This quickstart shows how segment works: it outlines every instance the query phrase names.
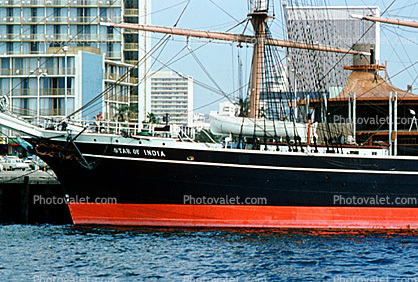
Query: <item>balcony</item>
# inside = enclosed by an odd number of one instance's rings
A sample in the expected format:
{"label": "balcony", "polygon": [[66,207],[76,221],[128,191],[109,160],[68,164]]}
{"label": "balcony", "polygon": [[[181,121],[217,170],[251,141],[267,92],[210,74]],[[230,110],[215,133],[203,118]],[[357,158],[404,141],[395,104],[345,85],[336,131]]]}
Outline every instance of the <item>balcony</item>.
{"label": "balcony", "polygon": [[53,109],[47,108],[49,109],[40,109],[40,115],[43,116],[64,116],[65,112],[65,109],[63,108],[59,108]]}
{"label": "balcony", "polygon": [[129,83],[134,84],[138,84],[138,78],[134,77],[130,77],[129,79]]}
{"label": "balcony", "polygon": [[134,66],[138,64],[138,60],[125,60],[124,63],[134,65]]}
{"label": "balcony", "polygon": [[109,51],[111,52],[106,52],[106,59],[115,60],[120,60],[121,58],[121,52],[113,51]]}
{"label": "balcony", "polygon": [[139,31],[137,30],[132,29],[124,28],[123,33],[126,34],[138,34]]}
{"label": "balcony", "polygon": [[[23,7],[28,6],[37,7],[44,6],[45,3],[44,0],[22,0],[21,3]],[[2,1],[5,2],[4,0]]]}
{"label": "balcony", "polygon": [[14,76],[26,76],[33,75],[33,77],[37,77],[36,76],[29,68],[13,68],[12,70],[11,68],[9,75]]}
{"label": "balcony", "polygon": [[2,17],[0,18],[0,22],[5,23],[19,23],[20,25],[20,17],[11,17],[5,16],[7,17]]}
{"label": "balcony", "polygon": [[3,95],[8,95],[10,93],[10,89],[0,89],[0,95],[5,96]]}
{"label": "balcony", "polygon": [[[80,41],[97,41],[98,35],[96,34],[79,34],[75,36],[74,36],[73,40],[77,42]],[[71,39],[71,36],[68,37]]]}
{"label": "balcony", "polygon": [[1,35],[0,33],[0,41],[9,41],[7,42],[14,41],[20,41],[21,39],[21,38],[20,34],[7,34]]}
{"label": "balcony", "polygon": [[104,79],[109,80],[116,81],[119,77],[119,76],[113,73],[105,73],[104,75]]}
{"label": "balcony", "polygon": [[[44,89],[40,89],[40,95],[43,96],[60,96],[64,97],[65,95],[65,88],[42,88]],[[69,88],[67,88],[67,96],[72,96],[74,92],[73,89]]]}
{"label": "balcony", "polygon": [[139,15],[139,10],[137,9],[125,9],[124,14],[125,17],[138,17]]}
{"label": "balcony", "polygon": [[43,34],[25,34],[21,35],[21,40],[24,41],[44,41],[45,37],[45,35]]}
{"label": "balcony", "polygon": [[49,42],[58,41],[64,41],[68,40],[69,36],[68,34],[52,34],[50,35],[45,35],[45,41]]}
{"label": "balcony", "polygon": [[86,6],[90,6],[92,7],[97,6],[97,0],[69,0],[68,2],[70,7]]}
{"label": "balcony", "polygon": [[[61,68],[48,68],[46,69],[46,73],[49,75],[65,75],[65,68],[63,67]],[[75,68],[67,67],[67,74],[68,76],[73,75],[75,75]]]}
{"label": "balcony", "polygon": [[101,34],[101,39],[109,41],[121,41],[122,39],[120,34],[107,34],[105,35]]}
{"label": "balcony", "polygon": [[11,51],[6,51],[5,54],[8,55],[18,55],[22,54],[22,52],[20,51],[9,50]]}
{"label": "balcony", "polygon": [[121,1],[119,0],[111,1],[113,0],[98,0],[97,3],[99,7],[109,7],[111,5],[113,7],[120,7],[121,5]]}
{"label": "balcony", "polygon": [[0,6],[21,6],[21,1],[19,0],[0,0]]}
{"label": "balcony", "polygon": [[111,102],[109,103],[116,102],[128,103],[128,97],[127,95],[113,94],[108,94],[107,96],[106,94],[104,98],[105,102]]}
{"label": "balcony", "polygon": [[138,51],[139,45],[138,43],[125,43],[124,50],[125,51]]}
{"label": "balcony", "polygon": [[22,17],[21,19],[21,23],[24,24],[38,24],[43,23],[45,22],[45,18],[43,17],[33,17],[25,18],[27,17]]}
{"label": "balcony", "polygon": [[67,24],[69,22],[69,18],[67,17],[54,17],[50,16],[52,17],[45,18],[45,23],[48,24]]}
{"label": "balcony", "polygon": [[11,74],[12,72],[12,70],[10,69],[2,69],[4,68],[0,69],[0,76],[7,76]]}
{"label": "balcony", "polygon": [[20,109],[15,108],[17,109],[13,109],[13,113],[18,115],[21,116],[36,116],[36,109],[28,109],[18,108]]}
{"label": "balcony", "polygon": [[11,94],[13,97],[18,96],[32,96],[36,97],[37,95],[37,89],[13,89],[11,92]]}
{"label": "balcony", "polygon": [[121,17],[113,16],[114,17],[107,16],[109,17],[103,16],[102,16],[98,18],[100,22],[118,23],[122,22],[121,21]]}
{"label": "balcony", "polygon": [[46,6],[57,7],[62,7],[67,5],[68,4],[69,0],[46,0],[45,3]]}
{"label": "balcony", "polygon": [[98,22],[98,17],[90,16],[79,16],[75,18],[69,18],[70,23],[79,24],[94,24]]}
{"label": "balcony", "polygon": [[131,95],[130,98],[130,102],[133,103],[138,103],[138,95]]}

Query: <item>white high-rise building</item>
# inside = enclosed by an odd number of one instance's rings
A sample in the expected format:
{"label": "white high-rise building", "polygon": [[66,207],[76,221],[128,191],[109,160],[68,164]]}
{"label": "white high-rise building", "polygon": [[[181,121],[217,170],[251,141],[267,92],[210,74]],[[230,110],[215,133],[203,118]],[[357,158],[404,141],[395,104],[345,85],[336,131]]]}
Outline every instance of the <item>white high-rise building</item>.
{"label": "white high-rise building", "polygon": [[160,122],[163,122],[164,117],[168,114],[169,123],[174,124],[188,126],[192,126],[193,122],[193,78],[187,75],[177,74],[170,71],[159,71],[154,73],[151,78],[151,112],[157,117]]}
{"label": "white high-rise building", "polygon": [[[41,102],[44,112],[49,113],[51,117],[62,116],[70,113],[80,105],[74,102],[84,100],[80,97],[66,97],[67,94],[73,96],[82,92],[77,90],[69,93],[62,89],[77,87],[73,69],[78,67],[74,62],[74,56],[81,52],[105,56],[102,61],[115,61],[135,65],[139,62],[138,69],[129,74],[130,84],[141,82],[138,86],[129,85],[128,98],[129,103],[138,106],[138,120],[142,121],[150,110],[150,80],[143,81],[144,75],[150,67],[149,60],[140,61],[151,47],[151,39],[144,36],[144,32],[101,26],[100,22],[150,24],[151,6],[151,0],[116,0],[112,1],[100,0],[84,0],[80,1],[56,0],[0,0],[0,66],[1,70],[0,83],[0,92],[11,100],[14,96],[21,95],[14,90],[29,89],[29,93],[54,93],[59,102],[47,103]],[[83,55],[85,59],[82,63],[88,65],[89,57],[94,58],[94,65],[98,56]],[[120,73],[112,73],[112,67],[107,78],[102,77],[102,83],[111,76],[116,76]],[[103,88],[90,87],[98,95]],[[87,85],[88,81],[83,83]]]}
{"label": "white high-rise building", "polygon": [[231,102],[223,102],[219,104],[219,115],[226,116],[234,117],[238,110],[238,106],[235,103]]}

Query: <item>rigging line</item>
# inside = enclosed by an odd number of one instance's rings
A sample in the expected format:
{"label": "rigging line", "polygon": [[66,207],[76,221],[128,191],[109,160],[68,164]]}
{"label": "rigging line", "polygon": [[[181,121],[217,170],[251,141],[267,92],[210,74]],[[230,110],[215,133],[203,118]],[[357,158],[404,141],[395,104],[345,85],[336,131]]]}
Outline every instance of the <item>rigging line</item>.
{"label": "rigging line", "polygon": [[[394,47],[391,41],[389,41],[389,43],[394,50],[395,53],[401,62],[404,68],[405,66],[404,62],[402,62],[402,61],[399,54],[398,53]],[[405,53],[408,58],[410,63],[412,63],[412,61],[410,57],[403,44],[400,45],[402,46],[404,51],[405,51]],[[413,80],[413,78],[412,74],[408,71],[408,73],[411,77]],[[415,68],[414,66],[415,73],[416,72],[417,72]],[[399,38],[399,34],[396,33],[398,36]],[[385,31],[382,32],[385,33]]]}
{"label": "rigging line", "polygon": [[187,48],[193,57],[204,72],[207,76],[217,88],[222,94],[223,95],[231,102],[232,102],[229,97],[226,96],[225,93],[219,85],[210,74],[198,58],[195,53],[188,44]]}
{"label": "rigging line", "polygon": [[242,34],[244,33],[249,21],[249,19],[247,18],[242,21],[238,23],[232,27],[226,30],[226,32],[228,32],[232,30],[245,22],[246,23],[244,27],[244,30]]}
{"label": "rigging line", "polygon": [[[116,81],[115,85],[112,85],[100,93],[86,104],[74,112],[68,115],[67,118],[73,116],[78,113],[82,110],[84,109],[88,109],[90,107],[100,99],[114,87],[115,87],[116,84],[126,77],[126,74],[120,78]],[[168,40],[168,38],[164,39],[161,39],[160,42],[157,43],[157,47],[152,48],[148,53],[153,52],[155,52],[154,49],[158,50],[161,47],[165,40]],[[147,53],[138,63],[135,67],[128,70],[127,74],[131,72],[136,68],[137,68],[139,63],[141,63],[145,58],[146,60]]]}
{"label": "rigging line", "polygon": [[418,45],[418,43],[417,42],[406,37],[402,35],[397,33],[386,27],[381,28],[384,29],[386,31],[388,31],[394,33],[394,34],[399,36],[413,44]]}
{"label": "rigging line", "polygon": [[[280,61],[281,63],[280,57],[278,54],[278,52],[274,52],[271,50],[277,51],[277,48],[271,47],[273,46],[268,46],[269,53],[275,60],[280,67]],[[295,137],[297,132],[295,132],[295,130],[297,131],[295,124],[295,119],[296,119],[294,111],[289,111],[290,121],[292,121],[292,116],[293,114],[294,131]],[[287,93],[285,93],[286,97],[288,101],[292,99],[288,96],[292,96],[291,92],[290,91]],[[285,129],[286,131],[286,135],[288,135],[287,133],[286,124],[284,122]],[[268,29],[267,29],[268,31],[270,30]],[[271,35],[270,32],[269,34]]]}
{"label": "rigging line", "polygon": [[211,0],[208,1],[211,2],[213,4],[226,14],[237,22],[239,22],[239,20],[234,17],[229,13],[213,1]]}
{"label": "rigging line", "polygon": [[[175,70],[169,67],[169,65],[171,65],[179,61],[189,55],[191,55],[188,53],[179,58],[174,61],[172,60],[181,53],[181,51],[182,51],[188,47],[186,46],[185,46],[169,61],[166,63],[161,62],[163,61],[159,61],[160,64],[162,64],[162,68],[161,66],[157,71],[159,71],[165,68],[167,68],[174,72],[180,76],[184,78],[188,78],[182,74]],[[218,94],[223,95],[221,91],[220,93],[219,90],[210,86],[205,84],[206,83],[201,82],[198,80],[194,79],[194,83],[207,89]],[[209,44],[211,42],[208,42],[203,45],[200,46],[196,49],[194,50],[196,51],[205,46]],[[151,58],[155,59],[154,57]],[[145,79],[146,78],[142,79],[145,80]],[[143,81],[139,82],[142,83],[142,82]]]}
{"label": "rigging line", "polygon": [[[106,93],[101,93],[99,99],[98,99],[85,108],[86,109],[92,109],[95,107],[100,106],[100,105],[102,102],[100,98],[106,94],[108,92],[114,87],[116,87],[117,83],[117,81],[115,84],[110,86],[107,90]],[[170,36],[166,36],[168,37],[164,41],[159,44],[158,48],[153,48],[155,49],[153,52],[157,51],[160,47],[167,43]],[[145,80],[148,73],[150,71],[152,66],[149,69],[142,80],[138,84],[138,85],[140,84]],[[118,92],[116,92],[109,97],[112,97],[118,94]],[[148,58],[146,54],[145,58],[146,56],[145,60]],[[165,47],[164,45],[163,49]],[[160,55],[159,53],[158,56]],[[133,70],[132,68],[131,70]],[[101,95],[102,94],[104,95]]]}
{"label": "rigging line", "polygon": [[[343,55],[331,69],[319,80],[321,81],[330,74],[332,70],[336,68],[336,67],[343,59],[348,53],[344,53]],[[370,26],[362,35],[356,42],[356,44],[364,37],[375,24],[375,22],[373,22]],[[396,1],[397,0],[393,0],[389,6],[382,12],[381,17]],[[349,50],[352,50],[353,46],[352,48],[351,46]],[[313,91],[312,90],[312,89],[308,91],[309,92]]]}
{"label": "rigging line", "polygon": [[[388,13],[388,15],[387,13],[388,17],[393,18],[400,18],[405,19],[414,20],[418,19],[418,17],[410,16],[401,15],[397,14]],[[409,32],[414,32],[413,30],[409,30]],[[406,29],[405,30],[406,32]]]}
{"label": "rigging line", "polygon": [[397,8],[395,8],[391,10],[392,12],[395,11],[407,8],[412,6],[416,6],[417,4],[418,3],[415,3],[407,5]]}
{"label": "rigging line", "polygon": [[181,5],[185,3],[190,1],[191,0],[187,0],[183,1],[173,5],[167,7],[150,13],[140,16],[139,18],[143,18],[151,15],[155,15],[156,14],[170,9]]}
{"label": "rigging line", "polygon": [[[206,107],[216,103],[224,99],[225,99],[225,97],[221,97],[211,102],[198,107],[193,109],[193,111],[195,111]],[[227,94],[225,94],[229,97],[233,95],[239,91],[241,89],[236,89],[238,90],[234,90],[234,91]],[[241,88],[245,89],[248,85],[248,83]]]}
{"label": "rigging line", "polygon": [[235,89],[235,72],[234,68],[235,70],[234,57],[234,44],[231,44],[231,53],[232,61],[231,59],[232,65],[232,89]]}
{"label": "rigging line", "polygon": [[[228,21],[228,22],[216,24],[217,25],[210,25],[198,26],[194,27],[194,29],[199,30],[206,29],[225,28],[230,28],[226,31],[228,31],[238,26],[235,22],[236,21]],[[230,26],[233,25],[233,26],[231,29]],[[244,19],[243,23],[245,21]]]}
{"label": "rigging line", "polygon": [[[273,109],[273,101],[275,101],[273,92],[272,87],[273,89],[273,85],[270,84],[268,80],[269,76],[266,78],[267,82],[267,97],[268,101],[270,104],[268,109],[272,117],[274,132],[274,137],[276,141],[277,135],[277,134]],[[267,70],[272,70],[270,71],[274,72],[274,65],[272,53],[270,48],[266,48],[268,49],[268,59],[266,55],[266,58],[265,58]],[[275,73],[272,75],[270,75],[270,79],[275,77]],[[274,97],[272,99],[271,95],[272,96]],[[267,71],[266,74],[267,76]]]}
{"label": "rigging line", "polygon": [[[175,63],[189,55],[191,55],[188,53],[179,58],[174,61],[170,61],[170,64],[164,63],[161,61],[158,62],[164,66],[159,69],[159,70],[163,69],[163,67],[167,68],[183,78],[188,78],[183,75],[183,74],[168,66]],[[225,95],[217,89],[210,86],[206,84],[195,79],[194,78],[194,83],[215,93],[221,95]],[[201,48],[202,48],[210,43],[211,42],[208,42],[203,45],[202,45],[195,49],[195,52]],[[185,48],[187,47],[183,47],[183,51]]]}
{"label": "rigging line", "polygon": [[176,27],[182,17],[184,13],[191,1],[192,0],[188,0],[188,1],[182,11],[177,20],[173,26],[174,27]]}
{"label": "rigging line", "polygon": [[[119,91],[116,91],[110,95],[107,97],[109,97],[107,102],[111,103],[112,104],[127,105],[129,103],[126,101],[118,101],[112,100],[110,99],[116,97],[121,94],[125,94],[126,93],[122,90],[117,90]],[[103,101],[101,100],[96,101],[96,102],[85,109],[84,108],[84,113],[87,115],[91,114],[94,112],[95,112],[103,106],[101,105]],[[114,105],[110,105],[112,106]],[[113,85],[112,86],[113,88]]]}

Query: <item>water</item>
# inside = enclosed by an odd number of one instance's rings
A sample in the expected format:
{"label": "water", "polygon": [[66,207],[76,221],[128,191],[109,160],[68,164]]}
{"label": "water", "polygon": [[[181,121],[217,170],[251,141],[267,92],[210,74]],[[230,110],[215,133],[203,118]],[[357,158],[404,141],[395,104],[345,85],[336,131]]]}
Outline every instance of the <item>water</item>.
{"label": "water", "polygon": [[338,281],[393,281],[397,278],[404,279],[399,281],[418,281],[418,232],[393,232],[389,231],[367,232],[340,232],[299,230],[295,231],[277,230],[190,230],[168,229],[133,229],[77,228],[72,226],[36,225],[2,225],[0,229],[0,281],[14,280],[33,281],[189,281],[317,281],[321,280]]}

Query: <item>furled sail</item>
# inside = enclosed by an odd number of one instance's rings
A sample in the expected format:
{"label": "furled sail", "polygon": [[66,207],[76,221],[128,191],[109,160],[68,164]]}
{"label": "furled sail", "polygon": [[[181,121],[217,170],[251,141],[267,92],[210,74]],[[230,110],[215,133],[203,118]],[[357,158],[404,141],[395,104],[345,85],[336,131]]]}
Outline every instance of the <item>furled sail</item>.
{"label": "furled sail", "polygon": [[[267,137],[284,137],[289,136],[292,140],[297,136],[301,137],[301,142],[307,142],[308,138],[308,130],[309,124],[289,121],[271,120],[260,118],[255,119],[251,118],[235,117],[216,115],[210,115],[209,119],[210,121],[210,129],[213,134],[219,134],[223,135],[228,134],[239,135],[251,137],[255,136],[258,137],[264,137],[266,133]],[[311,127],[311,132],[315,132],[316,122]]]}

